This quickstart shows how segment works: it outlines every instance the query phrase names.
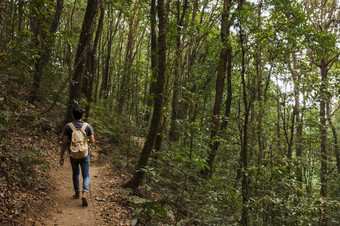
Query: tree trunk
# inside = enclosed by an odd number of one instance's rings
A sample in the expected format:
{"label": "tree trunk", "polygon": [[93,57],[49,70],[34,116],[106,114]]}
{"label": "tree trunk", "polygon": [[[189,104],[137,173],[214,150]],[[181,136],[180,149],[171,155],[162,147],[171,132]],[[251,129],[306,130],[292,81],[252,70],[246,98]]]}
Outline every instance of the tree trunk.
{"label": "tree trunk", "polygon": [[36,100],[38,95],[40,91],[40,85],[42,77],[42,73],[44,69],[49,61],[50,57],[50,52],[55,40],[53,37],[48,38],[49,35],[53,35],[57,30],[59,23],[62,11],[63,5],[63,0],[59,0],[57,1],[55,13],[52,22],[51,21],[49,32],[43,29],[43,24],[45,23],[46,17],[44,14],[46,10],[44,5],[38,0],[34,0],[33,5],[34,9],[32,10],[33,20],[32,22],[33,26],[32,25],[34,36],[34,40],[37,50],[37,56],[35,59],[35,64],[34,69],[35,67],[33,78],[33,88],[30,95],[30,102],[32,103]]}
{"label": "tree trunk", "polygon": [[[257,53],[256,56],[256,68],[257,88],[256,86],[257,92],[257,100],[259,104],[259,105],[257,113],[257,120],[256,133],[258,145],[257,160],[257,164],[260,165],[262,164],[263,152],[263,131],[262,124],[263,124],[262,120],[264,116],[264,109],[263,105],[264,105],[262,98],[262,82],[263,78],[262,73],[262,45],[261,43],[257,43],[256,48]],[[258,9],[258,15],[257,26],[260,28],[262,25],[262,0],[259,2]]]}
{"label": "tree trunk", "polygon": [[87,53],[91,44],[93,29],[96,19],[98,8],[99,0],[88,0],[83,22],[80,36],[76,54],[75,61],[74,70],[71,83],[70,82],[69,99],[68,106],[65,119],[65,124],[70,121],[72,121],[72,109],[76,106],[80,106],[80,101],[82,94],[82,76],[84,72],[84,67],[86,64],[86,59]]}
{"label": "tree trunk", "polygon": [[145,143],[140,156],[136,171],[130,181],[125,184],[124,187],[135,189],[139,187],[142,183],[146,173],[142,169],[147,166],[149,157],[155,142],[156,138],[159,128],[162,116],[163,98],[163,93],[165,81],[166,59],[166,24],[164,0],[158,0],[158,6],[157,4],[159,23],[159,31],[158,44],[159,48],[158,53],[158,70],[157,83],[155,91],[154,104],[154,109],[151,121],[150,129]]}
{"label": "tree trunk", "polygon": [[6,2],[8,1],[4,0],[0,0],[0,51],[3,51],[5,49],[5,45],[3,39],[4,41],[3,36],[4,26],[6,15],[5,17],[6,11]]}
{"label": "tree trunk", "polygon": [[90,108],[92,101],[93,93],[92,95],[93,90],[94,82],[97,69],[96,64],[97,59],[96,58],[97,51],[99,40],[100,40],[103,28],[104,13],[104,8],[101,2],[100,5],[100,15],[98,23],[98,27],[96,33],[94,43],[91,51],[89,55],[88,56],[87,68],[89,79],[88,86],[86,90],[85,94],[87,101],[86,109],[85,114],[86,112],[85,118],[88,118],[90,115]]}
{"label": "tree trunk", "polygon": [[30,95],[29,101],[32,103],[36,100],[38,92],[40,88],[41,75],[42,65],[42,43],[43,39],[42,28],[43,17],[42,13],[43,9],[43,5],[41,1],[39,0],[34,0],[32,3],[32,19],[31,23],[32,29],[34,34],[33,41],[35,45],[37,53],[34,58],[35,58],[34,72],[33,77],[33,86]]}
{"label": "tree trunk", "polygon": [[182,29],[183,23],[187,8],[188,8],[188,0],[185,0],[183,4],[183,9],[181,15],[181,1],[177,0],[177,25],[176,40],[175,61],[174,78],[173,93],[172,104],[171,121],[171,125],[169,134],[169,138],[170,142],[173,142],[178,141],[179,136],[178,135],[178,122],[177,124],[179,109],[180,88],[182,77],[180,72],[182,57],[181,43]]}
{"label": "tree trunk", "polygon": [[223,46],[221,50],[218,69],[216,81],[216,88],[214,108],[212,116],[212,125],[210,137],[210,151],[208,155],[207,163],[210,169],[205,168],[202,172],[203,176],[207,177],[207,176],[211,177],[214,171],[214,165],[216,154],[219,144],[217,140],[219,135],[220,121],[220,114],[222,105],[223,97],[224,83],[228,58],[228,51],[230,30],[229,11],[231,7],[231,0],[225,0],[223,5],[223,9],[221,27],[221,38]]}
{"label": "tree trunk", "polygon": [[134,15],[130,17],[129,26],[129,30],[127,43],[126,48],[124,64],[122,77],[120,89],[119,91],[118,102],[117,110],[120,115],[123,111],[126,100],[126,99],[131,93],[130,81],[131,79],[131,70],[133,63],[133,50],[135,45],[136,39],[136,35],[138,26],[139,18],[140,6],[140,2],[139,0],[135,0],[135,7],[136,11]]}
{"label": "tree trunk", "polygon": [[[107,41],[108,41],[106,58],[105,59],[105,63],[104,70],[102,76],[102,80],[100,94],[100,98],[103,98],[107,100],[110,87],[109,88],[110,65],[111,54],[113,37],[113,22],[111,19],[110,24],[110,28],[107,35]],[[117,25],[118,27],[118,22]]]}
{"label": "tree trunk", "polygon": [[19,0],[18,3],[18,33],[20,33],[24,28],[24,4],[25,4],[24,0]]}
{"label": "tree trunk", "polygon": [[321,187],[320,192],[321,196],[326,197],[327,197],[327,184],[328,164],[327,143],[327,135],[326,114],[326,104],[327,100],[326,93],[327,68],[326,64],[325,62],[320,65],[320,66],[322,82],[321,86],[321,90],[320,95],[321,93],[320,110],[320,126],[321,148]]}
{"label": "tree trunk", "polygon": [[54,18],[53,18],[49,32],[53,34],[56,32],[60,23],[60,20],[63,7],[64,4],[64,0],[57,0],[56,10],[55,11]]}
{"label": "tree trunk", "polygon": [[243,203],[242,207],[241,224],[244,226],[250,225],[249,224],[248,208],[247,205],[249,197],[249,180],[248,176],[246,172],[248,167],[248,125],[252,99],[248,103],[247,92],[247,86],[245,78],[245,56],[246,52],[245,47],[243,30],[242,19],[243,15],[241,15],[243,8],[243,0],[240,0],[238,5],[239,21],[240,26],[239,30],[239,34],[241,49],[242,64],[241,69],[241,79],[242,91],[244,110],[244,119],[242,132],[242,138],[240,155],[240,159],[241,165],[243,170],[241,171],[242,175],[242,203]]}
{"label": "tree trunk", "polygon": [[[298,159],[301,158],[302,154],[302,131],[303,127],[302,122],[303,121],[302,116],[300,104],[300,82],[301,74],[297,72],[297,68],[296,55],[294,52],[292,56],[293,62],[293,67],[291,71],[292,76],[294,84],[294,90],[296,117],[296,121],[297,125],[296,130],[296,156]],[[299,166],[297,166],[297,180],[302,183],[302,168]]]}
{"label": "tree trunk", "polygon": [[150,82],[149,93],[147,96],[146,104],[147,108],[146,110],[145,121],[148,122],[150,118],[153,99],[156,82],[155,82],[157,75],[157,46],[157,42],[156,21],[156,0],[151,0],[151,9],[150,13],[151,31],[151,77]]}
{"label": "tree trunk", "polygon": [[336,157],[336,161],[337,171],[339,175],[340,173],[340,156],[339,147],[337,131],[332,121],[332,119],[331,117],[329,103],[327,103],[327,119],[332,130],[332,132],[334,140],[334,152]]}

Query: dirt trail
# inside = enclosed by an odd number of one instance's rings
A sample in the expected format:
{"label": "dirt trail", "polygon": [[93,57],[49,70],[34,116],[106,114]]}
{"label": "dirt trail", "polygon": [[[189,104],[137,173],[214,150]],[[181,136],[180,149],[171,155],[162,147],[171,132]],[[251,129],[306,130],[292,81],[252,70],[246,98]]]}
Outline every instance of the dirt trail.
{"label": "dirt trail", "polygon": [[[65,155],[65,163],[62,168],[58,163],[58,157],[55,153],[52,158],[50,175],[52,183],[51,186],[53,189],[51,196],[52,203],[49,212],[45,215],[44,220],[40,223],[43,225],[60,225],[64,226],[83,225],[131,225],[131,215],[126,204],[127,192],[120,188],[120,182],[121,184],[123,175],[113,171],[108,164],[105,164],[100,166],[96,163],[97,157],[96,153],[91,153],[90,178],[90,183],[89,206],[85,207],[82,206],[81,199],[75,199],[71,196],[74,194],[72,180],[72,172],[68,156]],[[82,185],[82,179],[80,174],[80,185]]]}

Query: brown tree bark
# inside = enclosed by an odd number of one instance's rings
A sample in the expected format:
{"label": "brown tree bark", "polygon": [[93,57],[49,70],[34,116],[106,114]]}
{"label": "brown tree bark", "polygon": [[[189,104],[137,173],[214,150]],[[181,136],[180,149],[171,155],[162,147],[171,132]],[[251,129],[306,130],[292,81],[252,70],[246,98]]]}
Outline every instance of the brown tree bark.
{"label": "brown tree bark", "polygon": [[242,198],[242,204],[241,224],[245,226],[249,225],[249,218],[248,213],[249,211],[247,205],[249,197],[249,178],[246,172],[248,167],[248,144],[249,140],[248,135],[248,131],[250,111],[253,100],[253,97],[250,97],[250,100],[248,100],[247,89],[248,86],[246,82],[246,73],[245,69],[246,65],[245,59],[246,55],[245,42],[245,35],[243,32],[242,16],[243,18],[242,12],[244,3],[243,0],[239,0],[238,5],[238,9],[239,31],[239,35],[241,50],[241,83],[242,93],[244,112],[244,119],[242,127],[241,142],[240,160],[242,171],[241,169],[242,180],[241,184],[242,186],[241,190]]}
{"label": "brown tree bark", "polygon": [[51,48],[54,42],[54,38],[48,38],[48,34],[53,35],[57,30],[59,23],[62,11],[63,5],[63,0],[59,0],[57,1],[55,13],[52,21],[51,22],[49,32],[43,29],[43,23],[47,23],[43,20],[47,20],[46,19],[43,12],[47,10],[42,1],[38,0],[34,0],[33,3],[33,8],[32,12],[33,18],[32,25],[34,36],[34,40],[37,50],[37,57],[35,57],[35,62],[34,69],[35,67],[33,78],[33,87],[30,94],[30,102],[32,103],[36,100],[38,95],[40,91],[40,85],[42,77],[42,73],[44,69],[49,61]]}
{"label": "brown tree bark", "polygon": [[136,171],[133,176],[124,186],[129,188],[136,189],[142,184],[145,173],[142,169],[147,166],[150,155],[156,139],[157,133],[158,133],[162,116],[163,98],[163,94],[165,81],[166,59],[166,20],[164,0],[158,0],[158,6],[157,4],[159,24],[158,51],[158,67],[157,82],[155,91],[154,104],[154,108],[149,131],[148,135],[140,156]]}
{"label": "brown tree bark", "polygon": [[24,0],[18,0],[18,33],[20,33],[24,28],[24,19],[25,21],[24,12],[24,4],[25,4]]}
{"label": "brown tree bark", "polygon": [[157,26],[156,19],[157,14],[156,5],[156,0],[151,0],[151,5],[150,16],[151,28],[150,26],[151,32],[151,41],[150,45],[151,51],[151,76],[149,89],[149,93],[147,96],[146,104],[147,108],[146,110],[145,121],[147,121],[148,122],[150,118],[152,105],[153,101],[154,92],[156,83],[155,81],[157,76],[157,60],[158,62],[157,53],[157,48],[158,50],[157,43],[157,39],[156,24]]}
{"label": "brown tree bark", "polygon": [[[262,164],[263,152],[263,131],[262,124],[263,124],[262,120],[264,116],[264,109],[263,105],[264,105],[262,94],[262,83],[263,79],[262,66],[262,45],[261,43],[257,43],[256,48],[257,53],[256,56],[256,72],[257,88],[256,86],[257,92],[257,100],[259,104],[257,115],[257,123],[256,127],[257,141],[258,148],[257,157],[257,164],[260,165]],[[262,0],[259,2],[258,9],[258,13],[257,26],[260,27],[262,26]]]}
{"label": "brown tree bark", "polygon": [[[294,52],[292,56],[293,63],[293,67],[291,68],[291,72],[293,80],[294,86],[295,107],[296,114],[295,112],[297,125],[296,128],[296,156],[297,158],[301,158],[302,152],[302,138],[303,124],[303,120],[300,103],[300,84],[301,74],[297,72],[297,68],[296,55]],[[302,168],[298,166],[297,173],[297,177],[298,181],[302,183],[303,178],[302,177]]]}
{"label": "brown tree bark", "polygon": [[32,3],[31,15],[32,15],[31,23],[31,27],[34,34],[33,41],[35,45],[37,53],[35,59],[34,71],[33,78],[33,86],[30,94],[29,101],[32,103],[36,100],[38,92],[40,88],[41,75],[42,65],[42,42],[43,36],[42,38],[43,33],[42,29],[43,17],[42,13],[43,9],[43,6],[42,1],[38,0],[33,0]]}
{"label": "brown tree bark", "polygon": [[[320,48],[315,51],[311,49],[310,55],[313,64],[317,66],[320,70],[321,78],[321,86],[319,91],[320,103],[320,110],[319,114],[320,118],[320,134],[321,140],[320,144],[321,148],[321,171],[320,180],[321,184],[320,195],[326,197],[327,197],[327,187],[328,165],[327,136],[327,126],[326,105],[329,100],[327,89],[328,72],[331,68],[333,63],[338,59],[340,55],[337,51],[332,51],[337,48],[333,45],[328,46],[327,44],[321,43],[317,40],[314,40],[313,46],[316,42]],[[322,32],[322,33],[334,31],[340,22],[338,19],[338,1],[334,0],[324,1],[308,1],[303,1],[305,11],[311,25],[314,29],[316,33]],[[327,217],[325,212],[321,218],[321,225],[327,225]]]}
{"label": "brown tree bark", "polygon": [[5,45],[3,41],[3,35],[5,19],[6,17],[5,18],[6,10],[6,2],[8,1],[4,0],[0,0],[0,51],[4,50],[5,49]]}
{"label": "brown tree bark", "polygon": [[321,147],[321,174],[320,178],[321,180],[321,184],[320,195],[324,197],[327,197],[327,185],[328,165],[328,161],[327,144],[327,140],[326,109],[326,103],[327,99],[326,95],[326,88],[327,70],[326,63],[323,59],[323,63],[320,66],[322,82],[321,85],[321,90],[320,95],[321,93],[320,110],[320,125]]}
{"label": "brown tree bark", "polygon": [[129,25],[129,30],[127,43],[126,47],[124,64],[122,78],[120,85],[120,89],[118,95],[118,100],[117,111],[120,115],[122,113],[125,105],[126,100],[131,94],[130,85],[131,81],[131,70],[133,63],[133,50],[135,46],[136,40],[136,35],[138,28],[139,19],[140,7],[140,0],[135,0],[135,14],[130,18]]}
{"label": "brown tree bark", "polygon": [[53,20],[52,21],[51,26],[49,32],[52,34],[54,34],[57,30],[60,23],[60,20],[61,16],[64,3],[64,0],[57,0],[56,8]]}
{"label": "brown tree bark", "polygon": [[85,118],[88,118],[90,115],[90,107],[92,102],[93,96],[93,89],[96,72],[97,71],[96,62],[97,61],[96,57],[98,46],[99,41],[101,37],[103,28],[104,14],[105,13],[104,8],[102,4],[102,2],[100,2],[100,13],[97,30],[96,33],[94,43],[91,52],[88,54],[87,59],[87,73],[89,78],[88,79],[88,85],[86,90],[85,91],[85,96],[87,100],[87,103],[85,113]]}
{"label": "brown tree bark", "polygon": [[210,139],[210,150],[208,156],[207,162],[209,169],[205,168],[202,172],[203,176],[207,177],[212,175],[214,171],[214,163],[217,152],[219,146],[219,142],[215,139],[218,139],[220,126],[220,114],[222,105],[223,97],[224,85],[226,70],[228,59],[228,52],[229,40],[230,30],[231,24],[229,20],[229,16],[230,12],[229,11],[232,5],[232,0],[225,0],[224,2],[222,15],[221,28],[221,39],[223,47],[221,48],[219,63],[217,76],[216,83],[215,102],[212,117],[212,125]]}
{"label": "brown tree bark", "polygon": [[177,124],[179,109],[180,88],[182,77],[180,72],[182,56],[181,43],[182,30],[184,18],[188,7],[188,0],[185,0],[183,4],[182,14],[181,11],[181,1],[177,0],[177,26],[176,39],[175,62],[174,75],[173,96],[172,100],[171,125],[169,134],[169,138],[170,142],[173,142],[178,141],[179,136],[178,135],[178,122]]}
{"label": "brown tree bark", "polygon": [[331,112],[330,107],[328,102],[326,107],[327,111],[327,119],[332,131],[332,133],[334,140],[334,151],[336,159],[336,163],[337,169],[338,174],[340,174],[340,154],[338,138],[336,127],[334,125],[332,120],[332,116],[330,110]]}
{"label": "brown tree bark", "polygon": [[[105,60],[105,64],[102,76],[102,80],[100,92],[99,97],[102,98],[107,99],[110,87],[109,88],[110,74],[110,66],[111,54],[113,38],[114,35],[113,34],[114,30],[116,31],[117,28],[119,23],[119,19],[116,24],[116,29],[114,29],[113,28],[113,21],[111,18],[109,28],[107,35],[107,43],[108,41],[107,48],[107,52]],[[112,16],[112,12],[110,9],[109,16],[111,13],[110,19]]]}
{"label": "brown tree bark", "polygon": [[69,99],[68,106],[66,114],[64,123],[66,124],[67,122],[72,121],[72,109],[76,106],[80,106],[80,100],[82,96],[82,76],[84,72],[84,67],[86,64],[87,51],[89,50],[91,43],[94,25],[96,21],[96,16],[98,10],[99,0],[88,0],[83,22],[80,36],[76,54],[74,70],[71,83],[70,82]]}

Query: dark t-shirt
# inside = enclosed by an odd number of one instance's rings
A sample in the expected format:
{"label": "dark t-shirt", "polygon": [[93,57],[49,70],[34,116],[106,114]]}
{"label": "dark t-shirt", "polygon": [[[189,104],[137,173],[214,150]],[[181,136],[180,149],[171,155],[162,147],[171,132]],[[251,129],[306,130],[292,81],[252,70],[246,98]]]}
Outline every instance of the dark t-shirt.
{"label": "dark t-shirt", "polygon": [[[63,137],[64,135],[68,136],[68,140],[70,144],[70,142],[72,137],[72,132],[73,132],[69,125],[67,124],[66,124],[63,131]],[[89,136],[94,134],[94,133],[93,129],[89,123],[86,124],[88,124],[86,128],[85,129],[86,135]],[[80,129],[82,127],[84,122],[82,121],[74,121],[72,122],[76,129]]]}

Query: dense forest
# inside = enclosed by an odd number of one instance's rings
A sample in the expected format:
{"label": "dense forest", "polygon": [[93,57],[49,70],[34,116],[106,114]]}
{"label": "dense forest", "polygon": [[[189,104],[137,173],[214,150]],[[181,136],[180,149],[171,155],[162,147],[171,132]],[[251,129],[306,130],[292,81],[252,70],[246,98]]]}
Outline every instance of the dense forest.
{"label": "dense forest", "polygon": [[[340,225],[340,150],[339,141],[340,119],[339,103],[340,89],[340,5],[338,0],[107,0],[0,0],[0,199],[4,199],[8,191],[18,186],[36,186],[26,179],[28,172],[47,167],[45,150],[32,148],[39,142],[41,134],[50,134],[54,140],[59,139],[64,124],[72,120],[71,110],[77,105],[86,109],[85,119],[93,126],[102,155],[118,170],[129,175],[121,187],[130,191],[131,201],[128,206],[133,210],[133,225]],[[11,136],[24,133],[32,137],[27,144],[18,142]],[[0,213],[4,215],[6,206],[1,204]],[[9,222],[6,217],[0,216],[0,221]]]}

